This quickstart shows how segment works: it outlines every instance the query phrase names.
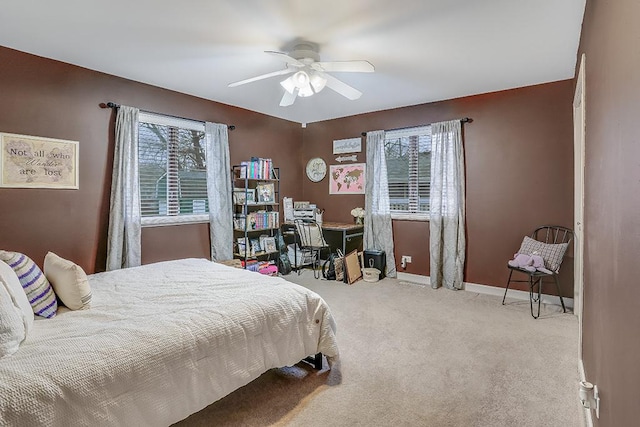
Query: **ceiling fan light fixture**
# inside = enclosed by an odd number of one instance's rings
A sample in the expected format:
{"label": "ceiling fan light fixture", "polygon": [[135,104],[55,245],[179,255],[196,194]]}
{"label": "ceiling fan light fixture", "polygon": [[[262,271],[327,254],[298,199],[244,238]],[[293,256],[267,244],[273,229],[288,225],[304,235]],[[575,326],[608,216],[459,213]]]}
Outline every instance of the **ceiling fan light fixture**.
{"label": "ceiling fan light fixture", "polygon": [[307,97],[311,96],[315,93],[312,88],[310,84],[307,84],[307,85],[299,89],[298,96],[303,97]]}
{"label": "ceiling fan light fixture", "polygon": [[293,77],[293,81],[296,87],[300,89],[309,85],[309,83],[310,79],[308,74],[304,71],[298,71],[291,77]]}
{"label": "ceiling fan light fixture", "polygon": [[327,79],[317,73],[313,73],[310,78],[310,83],[315,93],[319,93],[326,86],[327,80]]}
{"label": "ceiling fan light fixture", "polygon": [[293,76],[291,76],[286,79],[280,82],[281,86],[288,92],[291,94],[293,94],[296,87],[293,80]]}

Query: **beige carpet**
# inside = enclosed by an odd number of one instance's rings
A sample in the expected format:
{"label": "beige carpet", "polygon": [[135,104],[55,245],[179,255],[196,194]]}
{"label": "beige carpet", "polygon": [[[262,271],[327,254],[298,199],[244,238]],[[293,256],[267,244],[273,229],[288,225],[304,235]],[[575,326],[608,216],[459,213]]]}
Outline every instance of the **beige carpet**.
{"label": "beige carpet", "polygon": [[376,283],[358,282],[350,286],[333,281],[315,280],[308,269],[300,276],[292,274],[284,278],[314,290],[327,301],[337,322],[341,359],[340,366],[318,372],[301,364],[295,367],[270,371],[255,381],[177,424],[183,426],[534,426],[580,426],[581,420],[577,391],[578,378],[577,359],[578,326],[576,318],[555,306],[544,307],[540,319],[531,318],[528,302],[512,301],[502,307],[501,298],[462,291],[438,290],[392,279],[385,279]]}

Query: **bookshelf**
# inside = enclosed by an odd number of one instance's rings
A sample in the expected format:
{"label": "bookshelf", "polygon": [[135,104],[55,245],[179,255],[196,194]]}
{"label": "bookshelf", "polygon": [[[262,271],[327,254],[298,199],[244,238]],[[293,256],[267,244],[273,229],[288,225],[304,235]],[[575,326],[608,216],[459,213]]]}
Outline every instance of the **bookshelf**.
{"label": "bookshelf", "polygon": [[277,247],[277,239],[280,223],[280,169],[273,167],[271,159],[253,158],[251,160],[232,167],[231,173],[234,232],[234,258],[242,260],[244,268],[266,274],[277,275],[276,259],[279,254]]}

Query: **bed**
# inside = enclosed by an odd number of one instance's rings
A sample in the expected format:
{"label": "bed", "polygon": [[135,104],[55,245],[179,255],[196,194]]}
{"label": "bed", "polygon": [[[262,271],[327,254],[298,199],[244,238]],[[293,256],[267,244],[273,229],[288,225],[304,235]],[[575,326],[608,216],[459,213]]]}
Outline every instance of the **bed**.
{"label": "bed", "polygon": [[53,319],[36,319],[33,328],[17,353],[0,360],[0,425],[46,425],[55,426],[78,425],[168,425],[183,419],[253,380],[271,368],[293,365],[306,357],[322,352],[331,364],[338,356],[334,321],[326,304],[320,296],[305,288],[276,277],[269,277],[200,259],[185,259],[90,275],[89,281],[93,295],[90,310],[71,311],[61,308]]}

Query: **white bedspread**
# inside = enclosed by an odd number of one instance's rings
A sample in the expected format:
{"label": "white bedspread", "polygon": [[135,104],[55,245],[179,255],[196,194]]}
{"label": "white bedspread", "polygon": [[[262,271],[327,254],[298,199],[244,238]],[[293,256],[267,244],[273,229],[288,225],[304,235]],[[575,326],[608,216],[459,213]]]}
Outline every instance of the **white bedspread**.
{"label": "white bedspread", "polygon": [[326,303],[315,293],[287,281],[213,263],[203,259],[186,259],[91,275],[89,279],[93,294],[91,309],[83,311],[60,310],[55,318],[37,320],[30,335],[14,355],[0,360],[0,425],[32,426],[111,425],[125,426],[167,425],[182,419],[255,379],[268,369],[295,364],[306,356],[321,352],[330,358],[339,356],[334,333],[335,325]]}

